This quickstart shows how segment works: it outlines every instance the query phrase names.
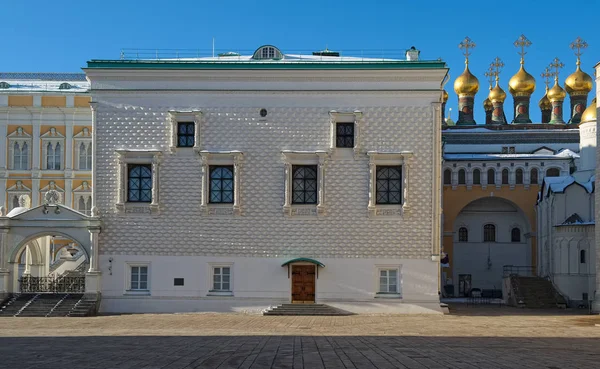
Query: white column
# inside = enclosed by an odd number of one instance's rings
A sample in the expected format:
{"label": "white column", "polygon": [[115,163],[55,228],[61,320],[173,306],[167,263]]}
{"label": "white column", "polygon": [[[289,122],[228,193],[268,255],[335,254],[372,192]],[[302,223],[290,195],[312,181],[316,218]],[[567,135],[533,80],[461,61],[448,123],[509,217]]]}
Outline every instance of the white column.
{"label": "white column", "polygon": [[318,170],[318,185],[317,214],[323,214],[325,205],[324,192],[325,192],[324,187],[324,179],[325,175],[324,164],[324,156],[319,155]]}
{"label": "white column", "polygon": [[369,196],[368,209],[370,210],[375,208],[376,202],[375,198],[376,194],[375,192],[376,170],[376,165],[371,158],[371,162],[369,164]]}
{"label": "white column", "polygon": [[40,168],[40,132],[41,126],[39,122],[33,122],[33,127],[32,150],[32,161],[31,168],[34,170],[39,170]]}
{"label": "white column", "polygon": [[65,170],[69,171],[73,169],[73,144],[74,122],[72,121],[65,121],[66,128],[65,149]]}
{"label": "white column", "polygon": [[31,255],[29,245],[26,245],[25,254],[25,269],[23,273],[25,275],[30,275],[31,270],[30,269],[31,259]]}
{"label": "white column", "polygon": [[6,179],[1,177],[0,178],[0,207],[5,207],[5,209],[8,209],[8,205],[6,202]]}
{"label": "white column", "polygon": [[234,171],[233,176],[234,174],[234,194],[233,213],[237,215],[240,213],[240,193],[239,189],[240,183],[240,164],[241,166],[239,155],[234,156],[233,167]]}
{"label": "white column", "polygon": [[158,153],[152,160],[152,199],[151,206],[158,206],[159,204],[159,177],[160,157]]}
{"label": "white column", "polygon": [[76,208],[72,202],[72,194],[73,196],[72,187],[72,178],[70,178],[66,177],[65,180],[64,205],[72,208]]}
{"label": "white column", "polygon": [[208,198],[209,194],[208,181],[209,172],[208,159],[208,154],[201,154],[202,177],[201,184],[202,188],[201,195],[201,210],[203,213],[207,211]]}
{"label": "white column", "polygon": [[[91,100],[90,107],[92,111],[92,132],[91,130],[92,138],[92,167],[91,180],[92,196],[91,213],[94,217],[97,211],[96,192],[96,163],[97,153],[96,155],[97,147],[96,135],[97,125],[97,102]],[[120,187],[118,192],[122,192]],[[118,185],[122,186],[122,182]]]}
{"label": "white column", "polygon": [[[8,144],[7,131],[7,127],[4,121],[3,123],[0,123],[0,140],[5,144],[0,146],[6,148]],[[0,170],[8,168],[9,166],[7,162],[6,151],[6,149],[2,149],[1,151],[0,149]]]}
{"label": "white column", "polygon": [[90,248],[91,246],[90,255],[90,269],[87,271],[91,273],[99,272],[99,267],[98,269],[99,262],[98,237],[100,230],[99,226],[98,228],[89,228],[90,236]]}
{"label": "white column", "polygon": [[286,161],[284,164],[284,201],[283,210],[285,215],[290,215],[291,209],[291,188],[292,184],[291,180],[292,164]]}
{"label": "white column", "polygon": [[[117,201],[117,206],[122,206],[125,201],[125,186],[127,165],[123,154],[120,154],[118,158],[118,178]],[[92,186],[92,208],[94,205],[94,197],[95,190]],[[93,173],[95,172],[95,167],[93,167]]]}
{"label": "white column", "polygon": [[8,237],[7,238],[9,228],[0,228],[0,273],[7,272],[8,272],[6,260],[7,247]]}

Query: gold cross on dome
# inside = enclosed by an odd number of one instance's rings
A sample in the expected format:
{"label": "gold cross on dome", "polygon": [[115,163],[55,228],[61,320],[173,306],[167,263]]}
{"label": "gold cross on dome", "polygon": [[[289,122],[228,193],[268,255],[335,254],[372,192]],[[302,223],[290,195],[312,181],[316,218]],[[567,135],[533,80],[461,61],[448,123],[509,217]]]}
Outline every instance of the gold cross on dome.
{"label": "gold cross on dome", "polygon": [[588,46],[587,42],[580,37],[576,37],[578,38],[570,44],[570,48],[574,50],[576,50],[575,54],[577,57],[578,63],[583,52],[582,49],[586,49]]}
{"label": "gold cross on dome", "polygon": [[550,82],[550,78],[554,76],[554,73],[547,67],[544,72],[541,73],[541,77],[545,79],[545,83],[547,89],[548,87]]}
{"label": "gold cross on dome", "polygon": [[501,70],[504,66],[504,64],[499,57],[496,57],[492,63],[490,65],[490,69],[491,67],[494,71],[494,75],[496,79],[496,81],[498,81]]}
{"label": "gold cross on dome", "polygon": [[486,72],[483,74],[487,77],[489,84],[491,90],[495,77],[495,75],[493,67],[490,64],[490,66]]}
{"label": "gold cross on dome", "polygon": [[559,73],[559,69],[563,68],[564,66],[565,65],[561,62],[560,61],[558,57],[555,57],[553,61],[549,64],[549,68],[553,68],[556,70],[552,72],[552,74],[555,78],[555,80],[558,80]]}
{"label": "gold cross on dome", "polygon": [[532,42],[528,39],[522,34],[514,43],[515,48],[516,47],[520,47],[521,51],[517,53],[521,56],[521,62],[523,65],[524,61],[524,57],[526,53],[525,48],[526,48],[532,45]]}
{"label": "gold cross on dome", "polygon": [[465,50],[463,53],[466,59],[466,63],[468,64],[469,55],[471,55],[471,54],[468,49],[472,49],[476,47],[476,45],[468,36],[459,44],[459,48]]}

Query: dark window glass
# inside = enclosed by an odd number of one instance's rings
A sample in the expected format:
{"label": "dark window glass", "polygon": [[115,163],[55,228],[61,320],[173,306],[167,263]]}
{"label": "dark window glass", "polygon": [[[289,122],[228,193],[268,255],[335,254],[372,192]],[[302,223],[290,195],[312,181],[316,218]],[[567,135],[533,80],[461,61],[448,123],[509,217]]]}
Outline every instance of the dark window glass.
{"label": "dark window glass", "polygon": [[531,171],[530,179],[530,183],[533,184],[538,184],[538,170],[535,168],[534,167]]}
{"label": "dark window glass", "polygon": [[184,278],[174,278],[174,286],[184,286]]}
{"label": "dark window glass", "polygon": [[376,204],[401,204],[402,194],[402,166],[377,166],[376,171]]}
{"label": "dark window glass", "polygon": [[489,169],[487,173],[487,183],[490,184],[495,184],[495,173],[494,169]]}
{"label": "dark window glass", "polygon": [[480,185],[481,183],[481,173],[479,169],[474,169],[473,174],[473,184]]}
{"label": "dark window glass", "polygon": [[446,169],[444,172],[444,184],[446,185],[450,185],[451,183],[451,177],[452,173],[450,169]]}
{"label": "dark window glass", "polygon": [[546,177],[556,177],[560,176],[560,170],[557,168],[551,168],[546,171]]}
{"label": "dark window glass", "polygon": [[458,173],[458,184],[462,184],[462,185],[466,184],[466,173],[464,169],[460,169]]}
{"label": "dark window glass", "polygon": [[521,233],[519,228],[513,228],[511,232],[511,242],[520,242],[521,240]]}
{"label": "dark window glass", "polygon": [[491,224],[488,224],[484,225],[484,242],[496,242],[495,225]]}
{"label": "dark window glass", "polygon": [[178,122],[178,142],[177,147],[193,147],[195,142],[194,143],[195,133],[195,124],[192,122]]}
{"label": "dark window glass", "polygon": [[580,263],[586,263],[586,250],[580,250]]}
{"label": "dark window glass", "polygon": [[516,170],[515,176],[515,180],[516,184],[523,184],[523,170],[519,168],[519,169]]}
{"label": "dark window glass", "polygon": [[233,166],[210,166],[210,174],[209,178],[210,186],[210,194],[209,203],[234,203],[234,185]]}
{"label": "dark window glass", "polygon": [[459,242],[468,242],[468,232],[467,228],[463,227],[462,226],[459,230]]}
{"label": "dark window glass", "polygon": [[128,202],[151,202],[152,198],[152,171],[150,165],[136,165],[128,165]]}
{"label": "dark window glass", "polygon": [[317,165],[294,165],[292,169],[292,204],[317,204]]}
{"label": "dark window glass", "polygon": [[508,169],[503,169],[502,172],[502,184],[509,184],[509,173]]}
{"label": "dark window glass", "polygon": [[336,123],[336,147],[341,148],[354,148],[354,123]]}

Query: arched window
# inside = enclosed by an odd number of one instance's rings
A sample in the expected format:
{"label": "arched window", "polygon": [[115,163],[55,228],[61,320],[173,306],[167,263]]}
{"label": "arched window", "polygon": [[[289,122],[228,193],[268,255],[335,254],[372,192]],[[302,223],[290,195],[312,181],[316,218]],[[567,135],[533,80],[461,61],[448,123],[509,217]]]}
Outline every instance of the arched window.
{"label": "arched window", "polygon": [[47,148],[47,169],[51,170],[54,169],[54,148],[52,144],[53,143],[48,143]]}
{"label": "arched window", "polygon": [[152,198],[152,171],[150,165],[137,165],[129,165],[128,188],[128,202],[151,202]]}
{"label": "arched window", "polygon": [[80,145],[79,150],[79,169],[82,170],[91,170],[92,155],[91,150],[91,142],[86,145],[83,141]]}
{"label": "arched window", "polygon": [[483,242],[495,242],[496,240],[496,232],[495,225],[491,224],[487,224],[485,225],[484,226],[484,237]]}
{"label": "arched window", "polygon": [[2,81],[1,83],[0,81],[0,89],[7,89],[11,87],[7,82]]}
{"label": "arched window", "polygon": [[533,184],[538,184],[538,171],[536,168],[532,168],[534,169],[531,169],[530,178],[530,183]]}
{"label": "arched window", "polygon": [[502,184],[509,184],[509,172],[506,168],[502,170]]}
{"label": "arched window", "polygon": [[511,242],[521,242],[521,233],[519,228],[516,227],[511,230]]}
{"label": "arched window", "polygon": [[523,184],[523,170],[520,168],[519,167],[516,171],[515,176],[515,183],[518,184]]}
{"label": "arched window", "polygon": [[72,86],[68,83],[61,83],[59,86],[60,91],[61,90],[66,89],[71,89]]}
{"label": "arched window", "polygon": [[490,168],[487,172],[487,183],[490,184],[495,184],[495,170]]}
{"label": "arched window", "polygon": [[13,151],[13,169],[23,169],[25,168],[21,168],[21,150],[19,145],[16,141],[14,144]]}
{"label": "arched window", "polygon": [[14,195],[12,201],[12,206],[13,210],[14,208],[18,208],[19,206],[19,200],[18,195]]}
{"label": "arched window", "polygon": [[460,169],[458,173],[458,184],[464,185],[465,183],[466,185],[466,172],[464,169]]}
{"label": "arched window", "polygon": [[560,176],[560,170],[557,168],[549,168],[546,172],[546,177],[556,177]]}
{"label": "arched window", "polygon": [[481,173],[479,169],[474,169],[473,172],[473,184],[478,185],[482,184],[481,183]]}
{"label": "arched window", "polygon": [[585,262],[586,264],[586,250],[580,250],[580,263],[584,264]]}
{"label": "arched window", "polygon": [[21,160],[20,165],[20,169],[28,169],[28,146],[26,142],[23,142],[22,146],[21,147],[20,158]]}
{"label": "arched window", "polygon": [[463,227],[461,227],[460,229],[459,227],[458,237],[458,241],[461,242],[468,242],[468,232],[467,228]]}
{"label": "arched window", "polygon": [[261,47],[255,51],[252,58],[255,59],[281,59],[283,58],[283,54],[280,50],[273,46],[269,45],[266,45]]}
{"label": "arched window", "polygon": [[91,211],[91,196],[80,196],[78,204],[78,211],[84,214],[89,215],[91,214],[90,209]]}
{"label": "arched window", "polygon": [[234,185],[233,166],[210,166],[210,197],[209,199],[210,203],[234,203]]}
{"label": "arched window", "polygon": [[55,149],[54,152],[54,169],[56,170],[60,170],[61,165],[61,147],[60,143],[56,143]]}
{"label": "arched window", "polygon": [[450,169],[446,169],[444,172],[444,184],[446,185],[450,185],[451,183],[451,179],[452,173]]}

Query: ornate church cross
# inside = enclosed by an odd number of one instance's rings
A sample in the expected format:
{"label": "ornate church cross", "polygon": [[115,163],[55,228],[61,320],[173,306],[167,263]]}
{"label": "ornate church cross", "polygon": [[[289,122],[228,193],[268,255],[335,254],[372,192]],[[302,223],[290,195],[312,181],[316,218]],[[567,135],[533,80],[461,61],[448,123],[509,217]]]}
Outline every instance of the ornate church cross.
{"label": "ornate church cross", "polygon": [[492,73],[495,78],[496,84],[497,85],[498,85],[499,77],[501,70],[504,66],[504,64],[499,57],[496,57],[490,65],[490,69],[493,71]]}
{"label": "ornate church cross", "polygon": [[550,78],[554,76],[554,73],[548,68],[550,67],[546,67],[544,72],[541,73],[541,77],[544,78],[546,87],[547,90],[549,88],[550,80]]}
{"label": "ornate church cross", "polygon": [[558,57],[555,57],[553,61],[550,63],[548,67],[550,68],[554,68],[556,70],[552,72],[552,74],[556,80],[554,81],[558,81],[559,72],[559,68],[560,69],[564,67],[564,64],[560,61]]}
{"label": "ornate church cross", "polygon": [[582,49],[586,49],[588,46],[587,42],[580,37],[576,37],[578,38],[570,44],[570,48],[577,51],[575,51],[575,55],[577,56],[577,65],[581,64],[580,63],[580,57],[583,53]]}
{"label": "ornate church cross", "polygon": [[463,55],[465,56],[465,64],[468,64],[469,55],[471,55],[471,54],[468,49],[472,49],[476,47],[476,44],[467,36],[459,45],[459,49],[464,49]]}
{"label": "ornate church cross", "polygon": [[532,45],[532,42],[528,39],[522,34],[514,43],[515,48],[516,47],[520,47],[521,51],[517,53],[521,56],[521,64],[524,64],[524,57],[527,52],[524,49]]}
{"label": "ornate church cross", "polygon": [[489,83],[489,88],[491,91],[493,83],[495,79],[495,77],[494,68],[490,65],[488,69],[484,74],[487,78]]}

